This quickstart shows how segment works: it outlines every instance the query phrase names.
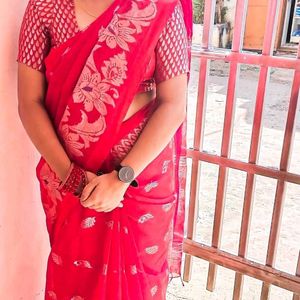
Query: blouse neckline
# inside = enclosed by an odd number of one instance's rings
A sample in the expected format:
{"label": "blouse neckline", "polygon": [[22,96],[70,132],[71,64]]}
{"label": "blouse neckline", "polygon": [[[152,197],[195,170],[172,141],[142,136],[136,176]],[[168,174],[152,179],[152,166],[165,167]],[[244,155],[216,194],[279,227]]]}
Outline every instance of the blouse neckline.
{"label": "blouse neckline", "polygon": [[71,6],[71,10],[72,16],[76,31],[78,32],[82,32],[86,30],[88,28],[96,21],[102,16],[106,14],[115,4],[117,1],[118,0],[113,0],[111,4],[106,8],[103,11],[96,19],[91,22],[86,26],[84,28],[80,28],[76,14],[76,9],[75,0],[71,0],[67,1],[69,2]]}

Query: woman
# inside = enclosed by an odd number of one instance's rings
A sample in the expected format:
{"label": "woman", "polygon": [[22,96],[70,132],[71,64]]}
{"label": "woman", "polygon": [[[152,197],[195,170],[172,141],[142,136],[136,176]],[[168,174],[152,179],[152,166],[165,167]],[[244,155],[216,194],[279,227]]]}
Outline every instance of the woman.
{"label": "woman", "polygon": [[73,0],[30,0],[22,24],[18,59],[19,65],[19,115],[28,134],[41,155],[37,170],[51,247],[47,267],[45,299],[71,300],[118,299],[165,299],[168,278],[181,275],[181,266],[184,214],[185,156],[185,123],[187,78],[189,74],[191,31],[191,3],[177,0]]}

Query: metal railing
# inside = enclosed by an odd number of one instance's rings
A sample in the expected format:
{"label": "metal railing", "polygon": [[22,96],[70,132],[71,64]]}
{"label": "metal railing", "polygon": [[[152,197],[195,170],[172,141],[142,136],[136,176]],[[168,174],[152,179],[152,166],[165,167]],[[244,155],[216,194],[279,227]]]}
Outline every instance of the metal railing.
{"label": "metal railing", "polygon": [[[215,1],[206,0],[205,5],[202,44],[199,50],[193,52],[192,56],[200,59],[196,118],[193,148],[188,150],[188,156],[192,161],[191,167],[190,190],[187,230],[187,234],[184,244],[185,257],[184,272],[184,280],[188,282],[191,278],[192,262],[193,255],[209,261],[209,268],[207,282],[207,289],[213,292],[216,280],[217,264],[236,271],[233,295],[234,300],[241,299],[244,275],[250,276],[262,281],[261,300],[269,299],[270,285],[275,285],[293,292],[294,294],[293,300],[300,300],[300,253],[298,259],[295,275],[283,272],[274,268],[281,221],[284,204],[284,194],[287,182],[295,183],[300,185],[300,175],[288,172],[295,127],[300,83],[300,46],[296,58],[277,57],[273,56],[274,44],[278,19],[279,0],[269,0],[262,54],[242,52],[246,14],[248,5],[247,0],[237,0],[236,5],[232,49],[226,52],[211,48],[211,40],[215,8]],[[265,94],[269,81],[269,73],[271,67],[290,69],[294,70],[294,74],[280,160],[278,169],[265,167],[258,164]],[[236,87],[241,63],[259,66],[260,68],[248,161],[244,162],[230,158],[231,144],[235,109]],[[207,80],[210,60],[218,60],[230,62],[228,85],[220,155],[214,155],[203,151],[204,127],[207,87]],[[264,176],[276,179],[277,183],[266,260],[264,265],[247,259],[247,252],[256,175]],[[247,172],[238,250],[238,256],[221,250],[220,246],[228,172],[230,168]],[[195,241],[197,215],[199,206],[198,199],[201,161],[218,165],[218,178],[212,240],[211,247]]]}

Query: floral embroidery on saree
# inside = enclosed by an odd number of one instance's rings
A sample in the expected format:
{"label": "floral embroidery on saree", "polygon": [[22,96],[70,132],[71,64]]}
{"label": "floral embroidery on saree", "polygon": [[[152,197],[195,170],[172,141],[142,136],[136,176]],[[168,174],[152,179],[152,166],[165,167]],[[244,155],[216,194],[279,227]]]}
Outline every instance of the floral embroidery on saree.
{"label": "floral embroidery on saree", "polygon": [[52,224],[55,222],[57,210],[58,202],[62,201],[62,196],[58,189],[60,182],[59,178],[57,178],[56,174],[51,170],[50,166],[46,163],[44,163],[40,171],[40,177],[41,183],[48,195],[47,200],[48,201],[43,201],[43,205],[44,209],[47,214],[47,218],[49,223]]}
{"label": "floral embroidery on saree", "polygon": [[79,296],[74,296],[70,299],[73,300],[85,300],[83,297]]}
{"label": "floral embroidery on saree", "polygon": [[90,262],[86,260],[75,260],[73,264],[77,267],[82,267],[92,269],[92,266]]}
{"label": "floral embroidery on saree", "polygon": [[48,164],[44,164],[41,169],[41,173],[40,173],[43,185],[48,191],[51,198],[54,199],[62,200],[62,196],[58,190],[59,184],[60,186],[60,181],[59,179],[54,172],[53,172]]}
{"label": "floral embroidery on saree", "polygon": [[62,260],[61,256],[53,252],[51,254],[52,259],[54,262],[55,263],[58,265],[62,265]]}
{"label": "floral embroidery on saree", "polygon": [[[65,143],[66,148],[70,154],[80,157],[84,156],[83,150],[90,147],[90,143],[96,143],[101,135],[106,130],[106,124],[105,117],[107,113],[106,105],[110,105],[115,108],[115,103],[114,99],[118,99],[119,95],[116,88],[122,85],[127,77],[127,59],[125,51],[129,51],[128,43],[137,42],[133,34],[141,34],[142,28],[150,25],[150,20],[156,16],[157,9],[156,4],[152,1],[144,8],[139,8],[136,2],[132,1],[132,7],[127,12],[120,14],[116,12],[106,28],[101,27],[99,31],[99,39],[88,58],[76,85],[73,92],[73,97],[74,103],[79,104],[81,108],[81,119],[79,123],[70,126],[69,122],[70,110],[76,108],[67,106],[60,124],[59,129]],[[98,71],[94,59],[94,52],[101,48],[104,41],[109,48],[114,48],[118,47],[124,50],[120,53],[116,54],[103,62],[103,66]],[[89,122],[88,113],[94,110],[98,111],[98,118],[93,122]]]}
{"label": "floral embroidery on saree", "polygon": [[155,217],[149,212],[150,213],[147,213],[143,215],[138,219],[138,223],[144,223],[149,220]]}
{"label": "floral embroidery on saree", "polygon": [[89,217],[85,218],[84,220],[82,220],[81,224],[81,228],[90,228],[94,226],[96,222],[96,217]]}
{"label": "floral embroidery on saree", "polygon": [[153,189],[157,187],[158,186],[158,182],[156,181],[152,181],[154,182],[151,182],[144,187],[144,190],[148,193]]}
{"label": "floral embroidery on saree", "polygon": [[133,146],[141,132],[146,124],[147,118],[145,118],[138,126],[134,128],[132,132],[129,133],[123,138],[115,145],[113,147],[111,150],[111,153],[114,157],[116,161],[117,162],[121,161],[128,153]]}
{"label": "floral embroidery on saree", "polygon": [[48,290],[47,295],[49,298],[49,299],[53,300],[57,300],[57,297],[55,292],[53,291],[49,291]]}
{"label": "floral embroidery on saree", "polygon": [[159,246],[158,248],[158,245],[153,245],[155,246],[152,246],[145,248],[145,252],[150,255],[151,255],[155,254],[158,250]]}
{"label": "floral embroidery on saree", "polygon": [[123,49],[127,51],[129,51],[128,44],[128,42],[132,42],[131,43],[135,42],[135,37],[134,39],[133,35],[136,31],[128,26],[130,26],[130,22],[126,20],[119,20],[119,18],[117,14],[115,14],[112,21],[110,24],[106,29],[102,28],[101,29],[99,33],[99,42],[101,42],[105,41],[107,46],[111,48],[115,48],[117,45]]}
{"label": "floral embroidery on saree", "polygon": [[76,156],[83,156],[82,149],[90,147],[90,142],[94,142],[98,141],[99,136],[105,131],[105,118],[101,115],[93,122],[89,122],[87,114],[81,109],[81,122],[75,125],[69,125],[69,115],[70,117],[69,107],[67,107],[61,122],[59,130],[67,151],[70,154]]}
{"label": "floral embroidery on saree", "polygon": [[158,286],[156,285],[152,287],[150,291],[151,291],[151,295],[153,296],[157,293],[158,289]]}
{"label": "floral embroidery on saree", "polygon": [[[155,3],[151,1],[148,6],[140,10],[137,3],[133,1],[131,9],[126,13],[120,14],[116,13],[107,28],[101,28],[99,32],[99,42],[105,41],[107,46],[114,49],[117,45],[123,49],[129,51],[128,43],[134,43],[136,40],[133,35],[136,33],[142,33],[142,26],[145,27],[150,25],[150,20],[154,18],[156,14],[157,9]],[[131,23],[135,28],[130,27]]]}
{"label": "floral embroidery on saree", "polygon": [[104,116],[107,114],[107,110],[105,104],[108,104],[114,106],[115,104],[113,99],[111,95],[107,92],[110,91],[110,85],[102,81],[100,75],[97,71],[88,67],[84,69],[84,70],[74,91],[73,95],[74,103],[83,103],[84,109],[86,112],[90,112],[95,108],[100,114]]}
{"label": "floral embroidery on saree", "polygon": [[107,82],[113,85],[118,86],[122,85],[124,83],[124,79],[126,79],[127,64],[126,57],[125,53],[123,52],[120,54],[118,54],[112,57],[108,60],[104,61],[105,66],[101,68],[101,70],[104,76],[103,82]]}
{"label": "floral embroidery on saree", "polygon": [[167,173],[170,161],[171,160],[166,160],[163,162],[162,173],[163,174]]}
{"label": "floral embroidery on saree", "polygon": [[136,275],[137,273],[137,269],[136,265],[131,265],[130,267],[130,271],[132,275]]}

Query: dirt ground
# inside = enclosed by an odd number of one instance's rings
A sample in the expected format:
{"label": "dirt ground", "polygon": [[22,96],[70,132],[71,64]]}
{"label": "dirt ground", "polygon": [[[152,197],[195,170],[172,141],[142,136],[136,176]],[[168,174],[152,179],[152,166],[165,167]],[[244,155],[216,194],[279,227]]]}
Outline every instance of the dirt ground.
{"label": "dirt ground", "polygon": [[[259,160],[260,165],[278,168],[279,165],[292,82],[293,71],[273,68],[270,72],[270,79],[267,89],[265,98]],[[256,93],[259,79],[259,68],[248,65],[241,65],[238,83],[236,90],[236,101],[231,153],[232,158],[244,161],[248,159]],[[210,73],[208,79],[208,84],[206,114],[203,149],[209,153],[220,154],[223,120],[226,99],[229,63],[215,61],[210,63]],[[277,180],[258,176],[256,180],[248,254],[248,258],[256,262],[265,263],[271,221]],[[278,249],[275,267],[280,270],[295,274],[296,265],[299,252],[300,236],[300,186],[291,183],[287,184]],[[193,267],[192,280],[183,287],[179,279],[174,279],[169,286],[167,299],[212,300],[227,300],[232,299],[232,294],[235,272],[219,267],[215,291],[211,293],[205,290],[207,277],[208,263],[195,257]],[[246,174],[233,169],[229,171],[222,238],[221,249],[236,254],[238,247]],[[196,241],[210,245],[212,233],[218,170],[217,166],[206,163],[201,163],[201,170]],[[195,118],[199,65],[199,59],[194,58],[192,64],[192,73],[189,88],[188,126],[188,143],[192,148],[194,118]],[[298,111],[292,156],[289,171],[300,175],[300,116],[298,107]],[[246,276],[244,287],[243,300],[255,300],[260,298],[261,282]],[[292,300],[292,293],[274,286],[271,290],[270,300]]]}

